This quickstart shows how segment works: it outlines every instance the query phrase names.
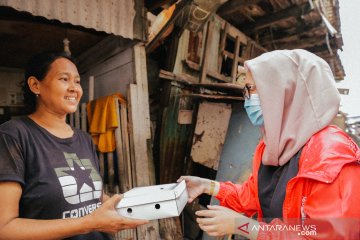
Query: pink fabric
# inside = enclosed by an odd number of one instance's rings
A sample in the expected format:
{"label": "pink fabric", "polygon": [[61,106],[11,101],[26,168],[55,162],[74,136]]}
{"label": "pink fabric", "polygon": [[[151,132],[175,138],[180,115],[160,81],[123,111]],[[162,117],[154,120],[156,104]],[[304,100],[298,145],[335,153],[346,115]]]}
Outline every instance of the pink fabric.
{"label": "pink fabric", "polygon": [[311,137],[315,133],[329,125],[338,112],[340,101],[340,97],[335,85],[335,81],[329,65],[324,60],[309,52],[304,50],[296,49],[298,50],[279,50],[266,53],[254,59],[245,62],[245,66],[252,74],[260,99],[264,120],[264,141],[266,146],[262,159],[263,164],[276,166],[283,165],[289,161]]}

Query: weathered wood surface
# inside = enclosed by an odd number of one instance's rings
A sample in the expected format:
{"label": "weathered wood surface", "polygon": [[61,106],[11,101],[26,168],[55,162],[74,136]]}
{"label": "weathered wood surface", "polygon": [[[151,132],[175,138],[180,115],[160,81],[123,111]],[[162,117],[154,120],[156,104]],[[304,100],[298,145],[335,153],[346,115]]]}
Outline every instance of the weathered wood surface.
{"label": "weathered wood surface", "polygon": [[191,157],[193,161],[201,164],[210,168],[217,170],[226,135],[231,114],[231,105],[223,103],[218,103],[204,102],[200,103],[198,112],[197,117],[197,121],[193,138],[193,142],[191,152]]}
{"label": "weathered wood surface", "polygon": [[[140,44],[133,46],[134,65],[133,72],[135,84],[128,84],[128,96],[129,122],[130,144],[133,167],[133,180],[134,186],[147,186],[155,183],[155,179],[150,178],[154,175],[149,171],[153,171],[154,167],[149,158],[150,155],[148,146],[148,139],[150,139],[150,125],[149,106],[147,81],[146,64],[146,55],[144,46]],[[150,223],[144,226],[139,226],[137,229],[137,235],[138,239],[147,239],[151,240],[159,239],[159,230],[158,221],[151,221]]]}

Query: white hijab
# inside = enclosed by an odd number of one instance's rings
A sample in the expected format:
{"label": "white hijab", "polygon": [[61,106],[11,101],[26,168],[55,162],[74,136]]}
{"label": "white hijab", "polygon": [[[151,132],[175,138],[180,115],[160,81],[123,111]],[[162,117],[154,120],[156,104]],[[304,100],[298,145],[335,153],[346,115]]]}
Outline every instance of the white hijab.
{"label": "white hijab", "polygon": [[335,81],[329,65],[321,58],[307,51],[298,49],[296,50],[279,50],[266,53],[254,59],[245,62],[245,66],[252,74],[260,99],[264,120],[264,141],[266,145],[262,159],[264,165],[282,166],[288,162],[304,145],[311,137],[314,134],[329,124],[337,114],[340,102],[340,97],[338,91],[335,86]]}

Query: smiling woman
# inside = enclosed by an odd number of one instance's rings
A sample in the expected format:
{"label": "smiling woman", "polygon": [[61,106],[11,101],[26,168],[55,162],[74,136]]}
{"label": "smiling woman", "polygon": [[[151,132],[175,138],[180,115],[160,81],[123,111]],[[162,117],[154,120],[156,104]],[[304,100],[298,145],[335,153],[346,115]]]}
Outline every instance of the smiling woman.
{"label": "smiling woman", "polygon": [[[29,117],[38,124],[46,129],[55,136],[62,138],[71,137],[73,134],[73,129],[65,122],[67,114],[75,112],[78,104],[83,93],[80,83],[80,77],[74,60],[67,55],[62,53],[56,54],[43,53],[33,57],[29,62],[26,72],[25,79],[23,83],[24,97],[24,103],[29,109],[30,113]],[[45,76],[44,70],[47,71]],[[38,63],[44,63],[38,65]]]}
{"label": "smiling woman", "polygon": [[128,219],[118,215],[114,207],[121,199],[121,195],[114,195],[111,199],[103,194],[103,187],[102,180],[99,174],[99,165],[95,147],[89,134],[78,129],[71,128],[66,122],[67,114],[75,112],[83,93],[80,83],[80,77],[74,60],[63,53],[43,53],[32,58],[27,67],[23,84],[24,100],[30,115],[9,121],[0,126],[0,198],[0,239],[97,239],[102,240],[111,239],[110,233],[114,233],[127,228],[132,228],[148,222],[144,220]]}

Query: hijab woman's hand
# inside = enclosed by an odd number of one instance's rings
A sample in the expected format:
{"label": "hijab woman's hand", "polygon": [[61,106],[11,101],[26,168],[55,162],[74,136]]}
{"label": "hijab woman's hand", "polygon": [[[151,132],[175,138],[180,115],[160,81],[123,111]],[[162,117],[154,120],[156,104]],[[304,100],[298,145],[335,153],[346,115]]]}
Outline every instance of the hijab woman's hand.
{"label": "hijab woman's hand", "polygon": [[209,193],[209,189],[211,180],[194,176],[182,176],[176,181],[179,182],[185,180],[187,188],[189,198],[188,201],[190,203],[200,195],[203,193]]}
{"label": "hijab woman's hand", "polygon": [[197,221],[201,229],[211,236],[222,236],[232,234],[239,234],[246,237],[250,239],[256,239],[258,232],[257,228],[253,226],[258,226],[258,222],[226,207],[214,205],[209,205],[207,210],[202,210],[195,213],[198,216]]}

